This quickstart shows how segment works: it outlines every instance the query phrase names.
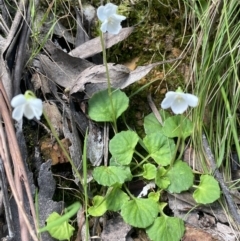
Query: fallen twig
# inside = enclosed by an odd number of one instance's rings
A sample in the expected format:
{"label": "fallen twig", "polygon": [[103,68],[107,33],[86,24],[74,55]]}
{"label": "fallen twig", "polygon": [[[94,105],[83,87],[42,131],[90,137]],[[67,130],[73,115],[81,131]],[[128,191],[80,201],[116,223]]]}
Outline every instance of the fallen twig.
{"label": "fallen twig", "polygon": [[0,184],[1,190],[3,193],[3,202],[4,206],[5,214],[8,230],[8,234],[9,238],[14,238],[14,230],[12,216],[9,200],[8,192],[7,187],[7,181],[3,165],[3,161],[1,157],[0,158]]}
{"label": "fallen twig", "polygon": [[[19,211],[19,219],[25,221],[20,223],[20,227],[27,227],[27,229],[34,241],[38,241],[36,234],[27,216],[26,210],[24,208],[24,202],[22,198],[23,194],[21,189],[22,189],[21,182],[25,183],[24,184],[30,206],[31,213],[33,218],[35,229],[37,229],[35,209],[28,179],[24,164],[22,158],[21,153],[17,141],[11,117],[10,115],[9,102],[7,97],[1,79],[0,82],[0,111],[1,117],[5,124],[5,132],[2,127],[4,126],[0,125],[0,155],[2,158],[8,181],[13,195]],[[13,176],[11,161],[12,158],[14,169],[14,176]],[[28,237],[24,236],[24,241],[29,241]],[[21,188],[17,188],[21,186]]]}
{"label": "fallen twig", "polygon": [[151,94],[150,93],[147,97],[148,103],[153,113],[160,124],[163,125],[163,122],[158,110],[157,110],[156,106],[152,100]]}
{"label": "fallen twig", "polygon": [[233,220],[239,224],[240,224],[240,216],[238,213],[237,208],[233,201],[232,197],[228,188],[225,184],[222,173],[221,174],[216,165],[216,163],[214,157],[207,140],[206,136],[203,134],[202,138],[203,146],[205,153],[207,157],[210,162],[212,168],[214,172],[214,175],[218,181],[221,187],[223,193],[225,197],[228,204],[230,215],[231,213]]}

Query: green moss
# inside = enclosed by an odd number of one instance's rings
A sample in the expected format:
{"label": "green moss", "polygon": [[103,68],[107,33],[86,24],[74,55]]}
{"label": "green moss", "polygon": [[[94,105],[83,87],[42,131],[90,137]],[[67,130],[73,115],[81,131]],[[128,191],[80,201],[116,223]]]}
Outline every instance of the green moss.
{"label": "green moss", "polygon": [[109,62],[118,62],[123,63],[128,61],[137,56],[140,57],[139,63],[137,64],[141,65],[150,61],[154,56],[154,61],[162,61],[162,55],[170,48],[166,48],[167,36],[170,36],[171,41],[175,41],[175,37],[180,34],[179,38],[182,38],[182,23],[184,22],[183,15],[180,11],[176,2],[177,1],[163,1],[161,2],[156,0],[148,1],[133,1],[136,3],[133,5],[127,0],[121,2],[119,9],[128,9],[129,11],[127,19],[122,25],[129,26],[135,26],[134,32],[123,42],[111,48]]}

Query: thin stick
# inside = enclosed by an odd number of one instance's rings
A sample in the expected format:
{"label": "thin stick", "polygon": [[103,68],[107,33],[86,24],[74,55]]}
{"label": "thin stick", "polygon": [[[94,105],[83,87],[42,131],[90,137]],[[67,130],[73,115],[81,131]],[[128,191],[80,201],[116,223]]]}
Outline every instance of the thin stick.
{"label": "thin stick", "polygon": [[158,110],[157,110],[156,106],[152,100],[151,94],[150,93],[147,97],[148,103],[153,113],[160,124],[163,125],[163,122]]}
{"label": "thin stick", "polygon": [[[13,238],[14,236],[14,228],[13,223],[11,210],[10,206],[8,193],[6,181],[6,177],[4,169],[3,162],[2,158],[0,156],[0,183],[1,189],[3,193],[3,202],[5,210],[5,215],[8,228],[8,233],[10,238]],[[1,144],[1,139],[0,142]]]}
{"label": "thin stick", "polygon": [[[16,137],[11,117],[10,116],[8,106],[10,106],[8,99],[3,98],[6,97],[5,90],[2,84],[2,81],[0,81],[0,111],[4,122],[7,135],[7,141],[9,144],[9,148],[14,165],[15,177],[19,177],[18,180],[19,184],[22,180],[23,181],[26,191],[28,199],[30,206],[31,213],[33,217],[33,221],[36,229],[37,229],[36,220],[36,214],[30,187],[28,180],[27,174],[24,166],[21,154]],[[28,219],[25,211],[23,206],[23,202],[20,197],[21,195],[16,187],[11,169],[10,159],[9,156],[6,160],[4,157],[3,161],[8,180],[11,187],[12,192],[16,202],[19,210],[19,214],[21,214],[24,220],[30,234],[34,240],[38,240],[34,231]],[[6,145],[6,140],[3,134],[2,137],[2,142],[4,146],[1,155],[7,158],[8,149]]]}
{"label": "thin stick", "polygon": [[[21,214],[23,217],[25,222],[34,241],[38,241],[38,240],[34,232],[26,214],[26,212],[24,209],[22,200],[20,200],[19,195],[19,190],[16,188],[12,171],[12,168],[10,162],[10,158],[8,154],[8,149],[6,143],[7,142],[3,128],[1,124],[0,126],[0,144],[1,142],[0,154],[2,158],[8,182],[11,188],[12,193],[14,197],[14,199],[17,205],[19,211],[19,215]],[[0,113],[1,111],[1,107],[4,103],[3,101],[2,104],[0,106]],[[0,101],[2,96],[3,95],[0,95]],[[19,180],[18,180],[19,182],[21,181]]]}
{"label": "thin stick", "polygon": [[207,140],[206,136],[203,133],[202,140],[203,146],[205,153],[207,157],[210,162],[211,166],[214,171],[214,175],[218,181],[221,187],[223,193],[225,197],[229,207],[229,211],[232,216],[233,220],[239,224],[240,224],[240,216],[238,213],[236,206],[233,201],[232,197],[228,188],[225,184],[223,176],[218,169],[216,165],[216,161],[215,161],[214,157]]}

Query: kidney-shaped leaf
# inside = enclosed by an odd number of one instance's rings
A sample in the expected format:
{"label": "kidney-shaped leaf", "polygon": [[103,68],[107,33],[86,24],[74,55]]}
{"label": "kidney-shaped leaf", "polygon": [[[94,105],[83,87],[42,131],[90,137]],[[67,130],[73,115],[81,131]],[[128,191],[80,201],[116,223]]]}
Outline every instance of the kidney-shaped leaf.
{"label": "kidney-shaped leaf", "polygon": [[[60,240],[70,240],[70,238],[73,234],[73,231],[76,229],[66,221],[65,221],[59,225],[56,225],[56,226],[49,229],[48,231],[52,237],[57,239]],[[46,221],[48,226],[51,222],[53,222],[61,217],[58,213],[54,212],[52,213],[51,213],[49,217],[48,217]]]}
{"label": "kidney-shaped leaf", "polygon": [[156,133],[152,133],[147,135],[146,136],[143,140],[144,143],[150,155],[155,161],[158,164],[164,166],[169,165],[174,154],[175,148],[174,140],[170,139],[161,133],[157,132]]}
{"label": "kidney-shaped leaf", "polygon": [[[160,131],[161,133],[162,131],[162,126],[157,119],[153,113],[151,113],[145,117],[144,120],[144,129],[146,134],[155,133]],[[170,117],[169,113],[163,110],[160,110],[159,113],[163,121],[165,121],[166,118]]]}
{"label": "kidney-shaped leaf", "polygon": [[135,132],[131,131],[122,131],[114,136],[110,141],[109,146],[109,150],[116,162],[122,165],[127,165],[131,162],[135,147],[139,139],[137,134]]}
{"label": "kidney-shaped leaf", "polygon": [[100,184],[104,186],[111,186],[117,183],[122,184],[126,181],[132,179],[132,175],[130,171],[129,167],[113,166],[99,166],[101,167],[96,167],[93,172],[93,176],[96,181]]}
{"label": "kidney-shaped leaf", "polygon": [[124,92],[123,92],[119,90],[112,90],[112,97],[111,95],[112,101],[112,105],[110,99],[110,98],[108,94],[108,90],[104,90],[98,92],[92,96],[92,97],[89,101],[89,108],[88,113],[91,119],[96,121],[103,122],[113,122],[115,116],[116,120],[128,107],[129,103],[129,99]]}
{"label": "kidney-shaped leaf", "polygon": [[148,199],[134,198],[136,199],[126,202],[122,207],[121,214],[125,222],[135,227],[143,228],[147,227],[153,223],[158,214],[158,206],[156,202],[155,203],[152,199]]}
{"label": "kidney-shaped leaf", "polygon": [[101,216],[107,211],[107,208],[106,201],[104,197],[100,196],[96,195],[98,196],[94,196],[93,201],[93,206],[92,206],[88,208],[88,213],[91,215],[96,217]]}
{"label": "kidney-shaped leaf", "polygon": [[201,175],[200,179],[200,183],[196,190],[195,191],[194,190],[193,197],[197,203],[206,204],[211,203],[217,200],[220,196],[220,190],[218,182],[212,176],[208,175]]}
{"label": "kidney-shaped leaf", "polygon": [[194,177],[192,170],[186,163],[179,160],[177,161],[176,161],[172,167],[172,168],[164,175],[169,178],[170,182],[170,184],[167,189],[172,193],[179,193],[183,191],[187,190],[193,185]]}
{"label": "kidney-shaped leaf", "polygon": [[125,203],[129,200],[129,196],[118,187],[115,187],[111,190],[110,195],[108,192],[106,199],[107,209],[111,211],[119,211],[124,203]]}
{"label": "kidney-shaped leaf", "polygon": [[167,171],[164,167],[160,167],[160,169],[159,167],[156,174],[155,181],[157,186],[162,189],[166,189],[170,184],[170,181],[168,177],[164,175],[168,172]]}
{"label": "kidney-shaped leaf", "polygon": [[162,191],[157,191],[159,192],[151,192],[148,194],[148,198],[154,200],[152,201],[158,202],[160,198],[160,192]]}
{"label": "kidney-shaped leaf", "polygon": [[143,177],[148,180],[154,179],[156,175],[157,168],[155,167],[156,166],[150,163],[146,163],[148,164],[144,164],[143,167],[144,172],[143,173]]}
{"label": "kidney-shaped leaf", "polygon": [[154,241],[177,241],[181,240],[185,230],[184,226],[184,222],[181,219],[173,217],[162,216],[157,218],[156,218],[154,224],[149,227],[146,230],[147,233],[150,239]]}
{"label": "kidney-shaped leaf", "polygon": [[166,136],[171,138],[176,137],[181,137],[184,139],[189,136],[192,132],[193,128],[193,124],[189,119],[185,117],[180,115],[176,115],[168,118],[165,120],[162,131]]}
{"label": "kidney-shaped leaf", "polygon": [[153,113],[152,113],[148,115],[144,118],[144,129],[146,134],[148,134],[158,132],[162,132],[162,127],[161,125]]}

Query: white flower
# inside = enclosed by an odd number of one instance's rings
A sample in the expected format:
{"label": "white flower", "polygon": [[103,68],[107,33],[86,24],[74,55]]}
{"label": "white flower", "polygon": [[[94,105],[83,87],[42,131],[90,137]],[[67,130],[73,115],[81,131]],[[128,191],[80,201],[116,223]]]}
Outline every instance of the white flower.
{"label": "white flower", "polygon": [[167,92],[165,97],[161,104],[161,107],[164,109],[171,108],[174,114],[181,114],[187,110],[188,106],[195,107],[197,106],[198,102],[198,97],[194,95],[186,93],[183,93],[179,87],[178,90],[175,92],[171,91]]}
{"label": "white flower", "polygon": [[112,34],[118,34],[120,31],[122,27],[121,26],[121,21],[125,20],[126,18],[125,16],[119,15],[117,13],[117,6],[111,3],[108,3],[104,6],[100,6],[97,10],[97,15],[100,21],[102,22],[100,30],[105,33],[107,31]]}
{"label": "white flower", "polygon": [[23,118],[23,114],[26,118],[30,119],[33,119],[35,116],[39,121],[41,114],[42,116],[42,108],[43,110],[42,100],[36,98],[32,92],[30,91],[26,91],[24,95],[22,94],[20,94],[14,97],[11,102],[11,105],[14,109],[12,113],[12,118],[19,122]]}

